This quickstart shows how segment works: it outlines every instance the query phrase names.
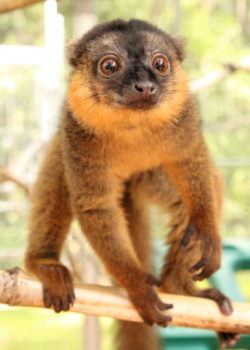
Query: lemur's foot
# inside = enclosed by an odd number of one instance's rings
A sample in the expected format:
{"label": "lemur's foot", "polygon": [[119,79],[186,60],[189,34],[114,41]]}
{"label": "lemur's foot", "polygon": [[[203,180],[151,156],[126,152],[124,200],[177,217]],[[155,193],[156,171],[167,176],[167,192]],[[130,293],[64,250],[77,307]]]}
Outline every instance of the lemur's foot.
{"label": "lemur's foot", "polygon": [[230,315],[233,313],[233,309],[232,305],[231,300],[218,289],[216,288],[207,288],[209,289],[199,290],[199,294],[197,296],[210,299],[216,302],[219,307],[220,311],[225,315]]}
{"label": "lemur's foot", "polygon": [[219,340],[220,344],[220,348],[223,349],[227,348],[229,346],[231,347],[236,345],[237,341],[240,339],[240,335],[235,333],[225,333],[219,332],[218,335]]}
{"label": "lemur's foot", "polygon": [[146,324],[151,326],[155,323],[165,328],[172,319],[171,316],[164,315],[159,311],[165,311],[163,310],[171,309],[174,305],[164,303],[160,300],[156,292],[153,287],[154,285],[159,286],[161,285],[161,281],[152,275],[147,274],[146,278],[142,281],[138,281],[135,290],[129,291],[129,296],[132,302],[137,310],[139,314]]}
{"label": "lemur's foot", "polygon": [[[233,309],[232,304],[229,298],[222,293],[221,291],[216,288],[210,288],[201,291],[200,296],[214,300],[218,305],[223,315],[229,316],[233,313]],[[229,346],[235,346],[237,342],[240,338],[240,335],[236,333],[230,333],[220,332],[219,331],[218,336],[220,343],[220,348],[224,349],[228,347]]]}

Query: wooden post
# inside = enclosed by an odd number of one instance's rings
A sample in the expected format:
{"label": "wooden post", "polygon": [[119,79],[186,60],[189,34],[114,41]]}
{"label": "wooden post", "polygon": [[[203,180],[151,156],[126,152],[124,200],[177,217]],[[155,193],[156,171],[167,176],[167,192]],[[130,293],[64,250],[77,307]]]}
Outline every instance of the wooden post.
{"label": "wooden post", "polygon": [[[250,334],[250,304],[244,303],[233,303],[234,313],[230,316],[225,316],[221,314],[217,306],[213,301],[206,299],[183,296],[168,294],[160,294],[160,297],[163,301],[174,304],[174,308],[167,313],[173,317],[172,325],[214,330],[216,331],[246,334]],[[141,322],[141,319],[128,299],[124,290],[120,288],[89,285],[75,285],[76,300],[74,305],[70,311],[89,315],[104,316],[130,321]],[[41,283],[16,268],[8,271],[0,270],[0,302],[8,305],[40,307],[43,307]]]}
{"label": "wooden post", "polygon": [[41,111],[41,116],[39,120],[40,137],[42,141],[47,142],[54,133],[57,128],[58,117],[60,116],[64,93],[63,75],[64,63],[64,20],[62,15],[57,12],[57,0],[46,0],[44,6],[45,48],[45,54],[42,73],[38,81],[40,83],[39,90],[39,108]]}

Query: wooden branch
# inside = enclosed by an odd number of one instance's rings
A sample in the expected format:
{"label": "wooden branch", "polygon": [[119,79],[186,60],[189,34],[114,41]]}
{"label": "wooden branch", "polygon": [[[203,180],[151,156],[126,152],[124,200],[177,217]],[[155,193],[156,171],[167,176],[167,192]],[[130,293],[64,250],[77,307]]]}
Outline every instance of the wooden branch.
{"label": "wooden branch", "polygon": [[0,0],[0,13],[3,13],[11,11],[16,9],[25,7],[31,5],[41,2],[44,2],[44,0]]}
{"label": "wooden branch", "polygon": [[0,165],[0,183],[4,182],[9,181],[14,183],[24,191],[26,195],[29,195],[29,190],[28,186],[18,179],[7,170],[7,169]]}
{"label": "wooden branch", "polygon": [[[250,304],[244,303],[233,303],[234,311],[233,315],[229,316],[225,316],[220,313],[216,304],[212,301],[206,299],[175,295],[165,294],[160,294],[161,299],[166,302],[174,304],[174,308],[167,313],[173,317],[172,325],[208,329],[219,331],[250,334]],[[70,311],[97,316],[105,316],[129,321],[140,322],[141,320],[139,316],[126,296],[125,291],[120,288],[89,285],[75,285],[76,300],[74,305]],[[30,276],[24,273],[20,269],[17,268],[7,271],[0,270],[0,302],[5,304],[12,305],[39,307],[43,307],[41,284]]]}
{"label": "wooden branch", "polygon": [[237,71],[242,70],[248,72],[250,72],[250,58],[248,56],[244,59],[238,64],[229,63],[224,65],[224,69],[216,71],[210,73],[206,76],[191,82],[191,91],[194,93],[198,92],[208,87],[216,84],[222,81]]}

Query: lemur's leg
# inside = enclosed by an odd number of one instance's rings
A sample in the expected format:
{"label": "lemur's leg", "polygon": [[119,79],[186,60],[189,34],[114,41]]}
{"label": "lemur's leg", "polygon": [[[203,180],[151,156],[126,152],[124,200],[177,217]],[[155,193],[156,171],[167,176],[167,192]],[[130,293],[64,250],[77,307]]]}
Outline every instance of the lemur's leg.
{"label": "lemur's leg", "polygon": [[[199,259],[201,254],[199,245],[195,244],[191,241],[185,250],[180,250],[180,243],[186,231],[189,220],[187,213],[178,193],[165,173],[160,167],[138,175],[133,181],[136,192],[144,194],[144,201],[152,201],[164,209],[164,211],[170,214],[170,220],[169,224],[170,230],[167,241],[169,248],[167,253],[164,259],[164,263],[161,274],[161,279],[163,283],[161,290],[164,292],[208,298],[214,300],[218,305],[222,313],[228,315],[232,314],[232,306],[230,300],[216,288],[212,288],[204,289],[198,288],[192,278],[192,274],[188,272],[187,266],[192,266]],[[217,219],[220,219],[222,200],[222,191],[223,185],[220,177],[215,170],[214,173],[214,184],[217,203]],[[238,334],[226,333],[219,333],[219,337],[222,346],[231,345],[235,343],[238,338]]]}
{"label": "lemur's leg", "polygon": [[[133,194],[129,193],[128,192],[124,200],[124,209],[126,213],[126,217],[128,222],[128,228],[134,247],[138,257],[141,262],[144,269],[148,271],[152,270],[151,261],[151,255],[150,232],[148,212],[144,202],[140,200],[139,196],[133,200]],[[148,326],[142,323],[119,321],[118,324],[117,341],[119,350],[159,350],[159,341],[155,329]]]}

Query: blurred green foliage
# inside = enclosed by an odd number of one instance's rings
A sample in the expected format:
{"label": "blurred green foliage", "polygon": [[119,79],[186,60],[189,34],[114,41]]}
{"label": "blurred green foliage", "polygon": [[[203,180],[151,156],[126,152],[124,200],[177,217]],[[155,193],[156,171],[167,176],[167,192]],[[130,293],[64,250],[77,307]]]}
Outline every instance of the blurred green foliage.
{"label": "blurred green foliage", "polygon": [[[25,345],[25,350],[54,350],[59,347],[61,350],[76,349],[83,349],[84,320],[84,316],[73,313],[63,313],[57,314],[53,311],[42,309],[19,307],[8,307],[4,305],[0,305],[0,323],[5,326],[0,328],[0,346],[2,350],[17,350],[22,349]],[[112,349],[112,338],[111,334],[114,323],[112,319],[102,317],[100,320],[103,332],[102,337],[102,350]]]}
{"label": "blurred green foliage", "polygon": [[30,6],[23,9],[1,14],[0,19],[0,32],[1,44],[18,45],[43,45],[43,4],[38,4],[35,6]]}
{"label": "blurred green foliage", "polygon": [[[2,306],[0,314],[0,322],[6,326],[0,330],[0,343],[1,349],[8,350],[21,349],[25,345],[26,350],[40,349],[53,350],[59,346],[61,350],[68,350],[69,346],[71,346],[75,349],[80,349],[82,341],[81,336],[83,317],[80,315],[69,313],[59,315],[46,310],[35,310],[31,308],[9,308]],[[63,335],[60,340],[60,334],[64,334]]]}

